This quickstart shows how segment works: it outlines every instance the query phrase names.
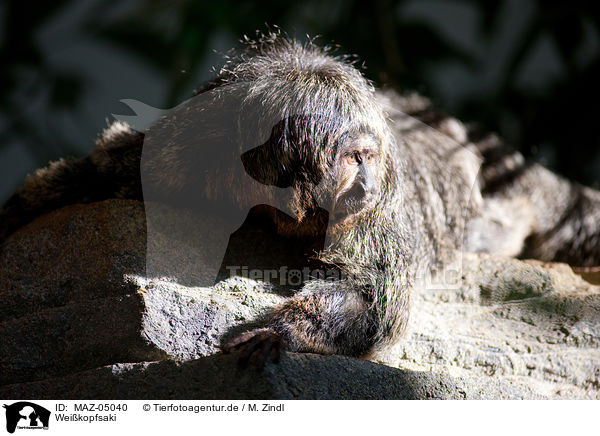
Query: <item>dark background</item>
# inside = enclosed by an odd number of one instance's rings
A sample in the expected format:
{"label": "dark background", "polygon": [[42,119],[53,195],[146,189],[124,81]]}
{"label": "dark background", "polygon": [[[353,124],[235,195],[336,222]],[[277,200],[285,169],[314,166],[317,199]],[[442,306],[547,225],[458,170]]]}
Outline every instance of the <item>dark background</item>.
{"label": "dark background", "polygon": [[223,53],[235,46],[244,33],[252,37],[257,29],[266,30],[265,24],[278,25],[291,36],[318,35],[321,43],[341,45],[340,54],[356,54],[365,74],[379,85],[386,84],[401,90],[416,90],[432,98],[441,109],[462,119],[500,133],[508,142],[528,156],[579,182],[600,187],[600,7],[591,1],[573,0],[562,2],[535,0],[476,1],[472,0],[437,1],[431,0],[325,1],[321,0],[283,1],[102,0],[16,1],[0,1],[0,204],[21,184],[26,173],[62,156],[87,154],[100,130],[112,119],[111,113],[131,114],[119,99],[133,98],[159,108],[170,108],[190,96],[194,87],[211,76],[211,66],[221,67]]}

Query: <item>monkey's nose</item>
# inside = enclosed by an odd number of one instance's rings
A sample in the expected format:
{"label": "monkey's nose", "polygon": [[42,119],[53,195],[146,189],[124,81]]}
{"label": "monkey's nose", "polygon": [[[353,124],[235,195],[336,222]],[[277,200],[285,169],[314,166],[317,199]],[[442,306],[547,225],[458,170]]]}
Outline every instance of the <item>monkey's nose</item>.
{"label": "monkey's nose", "polygon": [[348,199],[354,203],[363,204],[368,202],[372,200],[377,194],[377,189],[374,185],[370,184],[361,183],[357,183],[346,193],[342,197]]}
{"label": "monkey's nose", "polygon": [[342,198],[355,202],[359,202],[363,200],[368,194],[368,188],[362,183],[356,183],[353,187],[344,194]]}

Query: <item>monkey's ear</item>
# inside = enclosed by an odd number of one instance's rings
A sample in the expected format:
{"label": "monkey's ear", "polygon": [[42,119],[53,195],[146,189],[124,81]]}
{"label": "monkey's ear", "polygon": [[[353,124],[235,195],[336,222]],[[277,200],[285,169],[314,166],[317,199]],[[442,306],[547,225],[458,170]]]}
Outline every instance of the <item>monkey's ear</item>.
{"label": "monkey's ear", "polygon": [[241,159],[246,173],[255,180],[263,184],[275,186],[281,188],[287,188],[291,186],[292,182],[289,172],[285,167],[283,163],[278,160],[268,142],[241,154]]}

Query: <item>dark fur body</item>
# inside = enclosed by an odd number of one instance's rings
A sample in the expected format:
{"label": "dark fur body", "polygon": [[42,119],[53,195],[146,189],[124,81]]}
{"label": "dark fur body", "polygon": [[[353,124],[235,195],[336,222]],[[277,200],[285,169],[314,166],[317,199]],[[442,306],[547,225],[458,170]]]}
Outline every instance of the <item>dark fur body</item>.
{"label": "dark fur body", "polygon": [[[200,194],[200,201],[225,202],[244,210],[265,203],[291,211],[295,220],[284,219],[268,211],[277,234],[300,238],[323,237],[322,222],[314,213],[330,199],[334,181],[328,179],[337,140],[348,132],[368,131],[379,143],[379,190],[374,203],[331,227],[328,240],[317,255],[319,262],[339,268],[343,274],[339,280],[307,280],[294,296],[271,313],[262,329],[246,336],[232,346],[246,345],[255,337],[262,343],[278,338],[288,350],[361,356],[380,346],[395,342],[407,326],[411,290],[426,283],[427,277],[453,263],[462,249],[511,255],[525,254],[545,260],[567,261],[579,265],[600,264],[600,193],[569,183],[539,166],[524,164],[519,155],[506,150],[494,137],[476,137],[457,121],[439,114],[422,98],[375,91],[354,67],[318,48],[269,36],[248,44],[246,50],[231,60],[215,80],[203,88],[198,96],[212,95],[197,107],[189,106],[159,121],[150,129],[157,141],[145,145],[143,135],[117,123],[107,130],[89,158],[57,162],[35,173],[6,204],[0,216],[0,241],[40,214],[70,203],[95,201],[112,197],[141,199],[140,159],[144,145],[145,183],[153,187],[154,201]],[[241,144],[254,134],[254,123],[244,124],[246,119],[262,120],[271,134],[261,147],[245,150]],[[193,146],[184,141],[186,125],[181,114],[194,115],[194,110],[203,113],[202,137],[194,136]],[[268,190],[271,185],[291,189],[285,205]],[[214,166],[211,162],[238,162],[242,155],[246,171]],[[202,158],[201,143],[219,144],[211,161]],[[240,130],[236,141],[220,136],[220,132]],[[249,187],[245,180],[250,175],[261,183]],[[428,123],[441,132],[425,127]]]}

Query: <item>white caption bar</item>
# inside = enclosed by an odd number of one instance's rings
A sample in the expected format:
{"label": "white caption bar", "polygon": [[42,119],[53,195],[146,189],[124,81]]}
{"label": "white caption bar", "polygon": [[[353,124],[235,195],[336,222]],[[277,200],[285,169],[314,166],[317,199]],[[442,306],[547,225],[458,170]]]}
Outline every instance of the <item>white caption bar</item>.
{"label": "white caption bar", "polygon": [[431,434],[490,435],[523,434],[527,433],[548,435],[585,434],[596,427],[600,403],[592,401],[388,401],[262,401],[258,400],[236,401],[179,401],[175,400],[119,401],[50,401],[34,400],[0,400],[4,408],[0,412],[0,434],[31,435],[76,435],[139,434],[144,436],[172,434],[207,434],[211,435],[230,434],[256,435],[273,434],[297,435],[318,434],[396,434],[423,435]]}

